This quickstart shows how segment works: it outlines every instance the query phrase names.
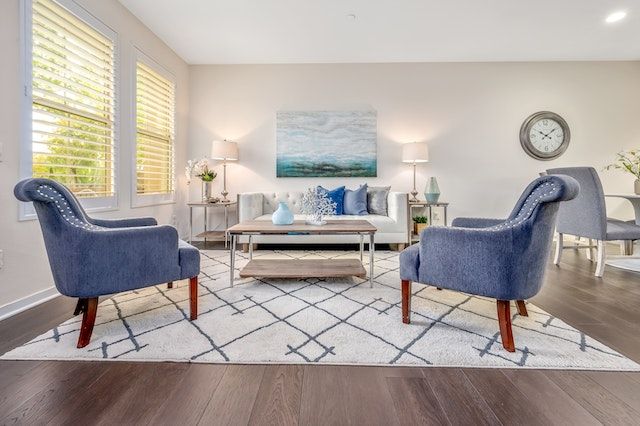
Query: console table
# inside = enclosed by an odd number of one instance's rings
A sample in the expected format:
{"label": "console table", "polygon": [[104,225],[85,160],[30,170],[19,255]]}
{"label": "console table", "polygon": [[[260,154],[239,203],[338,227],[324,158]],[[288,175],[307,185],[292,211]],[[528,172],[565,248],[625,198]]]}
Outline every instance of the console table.
{"label": "console table", "polygon": [[[219,202],[215,203],[197,202],[188,203],[190,211],[189,220],[189,243],[191,243],[193,238],[193,208],[204,208],[204,231],[195,236],[198,238],[203,238],[206,246],[207,240],[216,241],[224,241],[227,248],[227,241],[228,243],[227,234],[227,230],[229,226],[229,207],[236,205],[237,201],[231,201],[227,202]],[[224,230],[208,230],[208,209],[218,209],[223,207],[224,211],[224,216],[225,226]]]}
{"label": "console table", "polygon": [[[377,228],[366,220],[328,220],[327,224],[319,226],[307,224],[303,221],[296,221],[290,225],[274,225],[271,221],[261,220],[250,220],[232,226],[227,230],[231,240],[230,257],[230,285],[233,286],[235,275],[235,253],[237,239],[241,234],[249,237],[249,262],[240,272],[240,277],[297,278],[309,278],[342,277],[351,276],[366,277],[366,271],[362,263],[364,246],[364,237],[369,235],[369,276],[370,286],[373,287],[374,259],[375,244],[374,238]],[[251,239],[253,235],[360,235],[360,259],[253,259],[253,246]]]}

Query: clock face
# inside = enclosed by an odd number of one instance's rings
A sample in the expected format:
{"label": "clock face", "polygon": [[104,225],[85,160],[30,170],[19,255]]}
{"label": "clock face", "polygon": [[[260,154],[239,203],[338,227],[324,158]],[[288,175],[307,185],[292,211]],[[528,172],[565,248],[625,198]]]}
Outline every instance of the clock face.
{"label": "clock face", "polygon": [[570,137],[570,132],[567,124],[558,114],[543,111],[531,115],[523,124],[520,133],[520,141],[523,148],[527,154],[536,159],[543,160],[550,160],[559,157],[567,149]]}
{"label": "clock face", "polygon": [[556,121],[552,119],[540,119],[534,123],[529,131],[529,138],[533,147],[538,151],[542,153],[551,153],[559,149],[564,139],[564,132],[560,124]]}

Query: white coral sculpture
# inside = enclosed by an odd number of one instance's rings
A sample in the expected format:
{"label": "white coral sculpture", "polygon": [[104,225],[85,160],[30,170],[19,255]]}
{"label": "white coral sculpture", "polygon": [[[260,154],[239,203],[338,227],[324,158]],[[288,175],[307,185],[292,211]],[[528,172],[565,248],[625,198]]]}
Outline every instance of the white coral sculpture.
{"label": "white coral sculpture", "polygon": [[309,188],[303,195],[301,202],[301,212],[310,216],[307,221],[308,224],[317,225],[322,225],[327,222],[322,220],[324,216],[335,214],[337,205],[329,197],[326,191],[323,191],[316,187],[317,188]]}

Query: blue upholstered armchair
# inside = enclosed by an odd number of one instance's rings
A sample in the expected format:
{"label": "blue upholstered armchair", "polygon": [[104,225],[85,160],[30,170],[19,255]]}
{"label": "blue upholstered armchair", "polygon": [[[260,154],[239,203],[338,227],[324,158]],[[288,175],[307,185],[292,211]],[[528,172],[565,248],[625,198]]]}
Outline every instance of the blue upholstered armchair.
{"label": "blue upholstered armchair", "polygon": [[573,199],[579,193],[579,185],[573,178],[566,176],[543,176],[532,182],[525,190],[507,219],[489,219],[459,218],[453,221],[453,227],[430,227],[423,231],[420,243],[409,247],[400,254],[400,271],[402,291],[402,315],[404,323],[410,323],[411,283],[418,282],[434,286],[497,299],[497,308],[502,344],[507,351],[514,352],[515,348],[511,326],[510,301],[516,301],[520,315],[527,315],[524,301],[537,294],[542,285],[547,261],[549,257],[558,209],[560,202]]}
{"label": "blue upholstered armchair", "polygon": [[158,226],[156,220],[151,218],[112,220],[101,220],[88,217],[74,195],[63,185],[48,179],[33,178],[24,180],[15,185],[14,194],[19,200],[27,202],[32,201],[39,219],[55,284],[59,292],[67,296],[79,299],[74,314],[84,313],[78,343],[79,349],[89,344],[95,320],[99,296],[111,294],[165,283],[190,278],[190,319],[197,319],[197,292],[200,257],[197,249],[179,239],[176,229],[170,226]]}

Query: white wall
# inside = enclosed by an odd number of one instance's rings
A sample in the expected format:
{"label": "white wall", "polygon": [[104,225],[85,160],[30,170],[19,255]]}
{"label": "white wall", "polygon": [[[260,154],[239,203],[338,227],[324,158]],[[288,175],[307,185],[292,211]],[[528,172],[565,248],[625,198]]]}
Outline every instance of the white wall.
{"label": "white wall", "polygon": [[[431,163],[419,165],[418,190],[422,192],[428,176],[437,176],[443,199],[450,202],[452,217],[463,215],[501,217],[508,213],[525,185],[548,167],[589,165],[601,170],[621,148],[640,147],[640,62],[556,62],[552,63],[455,63],[387,64],[267,65],[190,65],[190,157],[207,154],[211,139],[224,138],[239,141],[240,162],[229,167],[230,192],[304,189],[315,184],[356,186],[362,182],[391,185],[394,190],[411,190],[411,168],[401,162],[401,142],[428,141],[430,148]],[[371,108],[378,111],[378,177],[370,179],[354,178],[275,178],[275,113],[279,110],[338,110]],[[528,115],[539,110],[550,110],[561,114],[571,127],[572,139],[568,151],[556,161],[544,162],[529,158],[521,148],[518,137],[521,124]],[[633,192],[633,179],[614,172],[600,172],[606,191]],[[628,217],[632,212],[619,201],[610,201],[611,212]],[[197,198],[200,191],[192,187],[191,198]],[[222,185],[218,179],[216,190]]]}
{"label": "white wall", "polygon": [[[3,145],[2,161],[0,165],[0,247],[4,252],[4,266],[0,271],[0,316],[3,305],[51,287],[53,283],[38,222],[34,221],[18,222],[18,202],[13,195],[13,187],[19,179],[20,107],[22,92],[20,69],[20,0],[2,0],[0,19],[0,51],[3,55],[0,71],[0,141]],[[135,130],[127,117],[131,117],[131,105],[134,59],[134,45],[175,75],[177,87],[176,158],[177,164],[183,164],[187,159],[188,125],[187,119],[189,74],[187,64],[171,50],[118,2],[114,0],[77,0],[76,2],[118,33],[120,93],[120,112],[121,122],[118,155],[120,169],[118,190],[119,206],[117,211],[95,215],[102,217],[154,216],[162,223],[171,223],[175,206],[181,231],[185,232],[185,223],[180,221],[186,217],[184,208],[185,180],[182,173],[178,173],[178,193],[176,205],[168,205],[131,209],[131,189],[132,169],[130,171],[132,144],[135,140]]]}

